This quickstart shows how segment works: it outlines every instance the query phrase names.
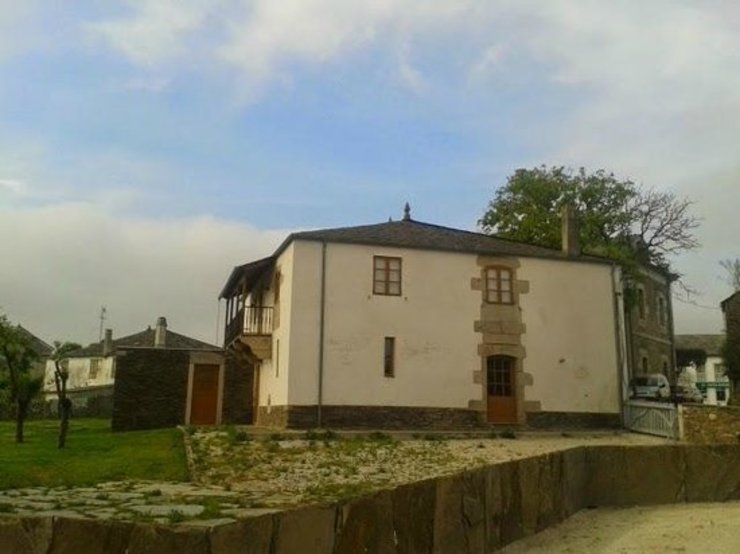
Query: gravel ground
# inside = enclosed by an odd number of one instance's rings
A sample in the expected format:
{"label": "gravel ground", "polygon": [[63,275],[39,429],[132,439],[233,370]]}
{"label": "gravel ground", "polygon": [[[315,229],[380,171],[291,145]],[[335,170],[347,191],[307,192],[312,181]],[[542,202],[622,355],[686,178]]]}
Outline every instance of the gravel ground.
{"label": "gravel ground", "polygon": [[274,434],[256,438],[232,427],[227,431],[196,431],[188,437],[194,480],[209,485],[223,485],[249,498],[252,505],[271,507],[284,507],[308,502],[336,500],[378,489],[452,473],[497,462],[531,456],[588,444],[662,444],[664,439],[628,433],[588,433],[564,436],[560,434],[523,434],[515,438],[449,438],[435,434],[413,437],[409,435],[374,433],[356,436],[314,433],[284,435]]}
{"label": "gravel ground", "polygon": [[501,551],[506,554],[558,554],[569,553],[614,554],[637,553],[732,554],[740,552],[740,501],[721,504],[685,504],[627,508],[603,508],[581,511],[562,523],[526,539],[515,542]]}

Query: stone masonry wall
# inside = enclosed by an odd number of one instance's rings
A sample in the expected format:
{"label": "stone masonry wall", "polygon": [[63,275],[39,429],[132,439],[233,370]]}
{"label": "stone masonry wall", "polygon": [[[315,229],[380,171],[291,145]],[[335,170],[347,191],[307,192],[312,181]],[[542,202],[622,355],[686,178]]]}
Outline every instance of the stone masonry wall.
{"label": "stone masonry wall", "polygon": [[740,406],[683,405],[682,414],[684,434],[683,439],[693,443],[727,443],[736,444],[740,443]]}
{"label": "stone masonry wall", "polygon": [[254,367],[241,362],[232,355],[226,354],[223,394],[222,419],[223,423],[244,424],[253,424],[253,387]]}
{"label": "stone masonry wall", "polygon": [[[322,425],[330,428],[369,429],[462,429],[480,427],[479,414],[476,410],[468,409],[420,407],[386,406],[323,405],[322,410]],[[260,406],[256,423],[261,426],[300,429],[314,428],[318,426],[316,406],[273,406],[269,408]]]}
{"label": "stone masonry wall", "polygon": [[113,403],[112,430],[118,431],[172,427],[182,424],[185,418],[185,412],[190,353],[187,351],[152,349],[131,350],[118,354]]}
{"label": "stone masonry wall", "polygon": [[216,527],[169,526],[63,518],[0,518],[0,553],[85,554],[89,553],[228,554],[354,554],[361,552],[380,554],[483,554],[556,524],[583,508],[593,506],[621,506],[687,502],[720,502],[740,499],[740,445],[663,445],[630,447],[622,446],[579,447],[564,451],[501,463],[444,477],[413,483],[333,505],[312,506],[264,515]]}

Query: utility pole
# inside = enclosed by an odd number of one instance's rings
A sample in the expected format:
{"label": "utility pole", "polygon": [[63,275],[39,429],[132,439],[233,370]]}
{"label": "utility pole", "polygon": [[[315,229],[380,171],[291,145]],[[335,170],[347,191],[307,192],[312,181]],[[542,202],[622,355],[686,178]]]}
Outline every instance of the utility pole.
{"label": "utility pole", "polygon": [[101,306],[99,318],[100,319],[99,334],[99,341],[102,341],[103,337],[103,334],[104,322],[106,318],[107,310],[106,306]]}

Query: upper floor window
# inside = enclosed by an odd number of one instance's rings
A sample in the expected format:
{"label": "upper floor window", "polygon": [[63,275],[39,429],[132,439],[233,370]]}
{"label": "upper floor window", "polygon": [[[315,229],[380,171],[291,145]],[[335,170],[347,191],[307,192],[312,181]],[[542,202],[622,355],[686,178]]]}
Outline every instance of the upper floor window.
{"label": "upper floor window", "polygon": [[513,304],[513,299],[512,282],[513,278],[511,269],[496,267],[488,267],[486,270],[486,302],[490,303],[505,304]]}
{"label": "upper floor window", "polygon": [[666,326],[666,310],[665,299],[661,294],[658,298],[658,318],[660,326]]}
{"label": "upper floor window", "polygon": [[373,293],[379,295],[393,295],[397,296],[401,295],[401,258],[380,256],[375,256],[373,260],[374,273],[373,280]]}
{"label": "upper floor window", "polygon": [[645,290],[640,286],[637,290],[637,299],[638,311],[640,319],[644,319],[646,314],[645,305]]}

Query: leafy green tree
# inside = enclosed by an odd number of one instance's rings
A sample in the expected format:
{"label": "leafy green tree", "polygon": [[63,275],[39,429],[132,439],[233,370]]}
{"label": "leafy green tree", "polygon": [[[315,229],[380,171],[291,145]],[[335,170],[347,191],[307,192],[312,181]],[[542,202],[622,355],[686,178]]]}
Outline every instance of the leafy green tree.
{"label": "leafy green tree", "polygon": [[19,328],[10,324],[5,315],[0,315],[0,380],[3,388],[7,390],[11,400],[15,405],[16,434],[15,438],[17,443],[24,443],[24,425],[31,402],[41,391],[43,386],[43,376],[33,376],[31,372],[33,365],[39,358],[26,334],[20,332]]}
{"label": "leafy green tree", "polygon": [[60,423],[60,429],[58,439],[58,448],[61,449],[65,447],[71,413],[72,404],[67,395],[67,382],[69,377],[68,366],[68,359],[69,353],[82,347],[77,343],[54,341],[54,350],[51,356],[55,366],[54,375],[54,381],[58,400]]}
{"label": "leafy green tree", "polygon": [[583,167],[576,171],[563,167],[540,166],[532,169],[518,169],[495,194],[479,223],[483,231],[507,238],[558,249],[561,241],[561,208],[569,204],[576,209],[579,218],[581,247],[585,252],[605,256],[628,266],[637,262],[647,262],[668,269],[667,256],[699,246],[693,234],[699,223],[690,212],[691,200],[676,197],[673,193],[647,189],[629,180],[620,180],[602,169],[589,174]]}

